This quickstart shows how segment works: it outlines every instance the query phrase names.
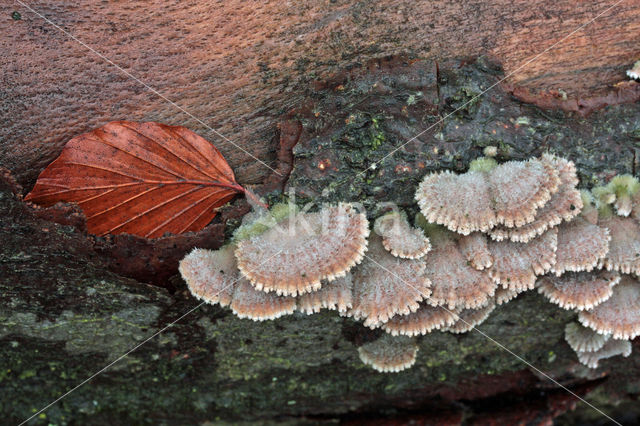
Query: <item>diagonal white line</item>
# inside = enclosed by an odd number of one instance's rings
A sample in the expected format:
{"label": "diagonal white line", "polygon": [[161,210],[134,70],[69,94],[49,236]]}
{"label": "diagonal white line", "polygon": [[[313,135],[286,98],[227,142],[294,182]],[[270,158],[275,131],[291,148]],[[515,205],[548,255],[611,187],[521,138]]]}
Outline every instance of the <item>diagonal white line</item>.
{"label": "diagonal white line", "polygon": [[401,145],[395,148],[376,162],[372,163],[368,168],[358,173],[356,176],[357,177],[363,174],[369,169],[373,170],[386,159],[402,148],[428,131],[443,122],[452,115],[464,108],[507,79],[557,46],[571,37],[576,33],[583,29],[624,1],[625,0],[618,0],[617,2],[607,8],[603,11],[599,13],[593,18],[580,26],[561,39],[527,61],[498,81],[490,86],[486,89],[466,102],[455,110],[441,118],[421,132],[408,140]]}
{"label": "diagonal white line", "polygon": [[[60,401],[93,379],[130,354],[135,351],[146,343],[172,326],[193,312],[207,302],[203,301],[195,306],[175,320],[171,322],[161,329],[107,365],[53,401],[19,424],[21,426],[25,424]],[[239,280],[243,278],[239,273],[238,278],[220,290],[219,292],[212,296],[214,298],[224,291],[234,285]],[[281,250],[276,253],[257,266],[261,266],[268,262],[283,251]]]}
{"label": "diagonal white line", "polygon": [[[443,306],[439,306],[467,325],[471,327],[471,329],[476,331],[496,345],[507,352],[526,365],[542,375],[556,385],[569,393],[576,398],[583,402],[596,411],[617,425],[622,426],[621,424],[599,409],[542,371],[520,356],[516,354],[505,346],[466,321],[450,310]],[[382,265],[374,259],[365,254],[364,256],[369,260],[385,271],[392,275],[419,294],[421,294],[419,290],[402,278]]]}
{"label": "diagonal white line", "polygon": [[170,104],[202,125],[209,130],[213,132],[222,139],[240,150],[278,175],[282,176],[280,173],[252,154],[201,120],[173,101],[168,98],[157,90],[141,80],[96,50],[79,39],[69,32],[62,28],[46,17],[32,8],[27,4],[20,0],[14,0],[19,4],[27,9],[81,45],[117,69],[128,77],[134,80],[156,95]]}

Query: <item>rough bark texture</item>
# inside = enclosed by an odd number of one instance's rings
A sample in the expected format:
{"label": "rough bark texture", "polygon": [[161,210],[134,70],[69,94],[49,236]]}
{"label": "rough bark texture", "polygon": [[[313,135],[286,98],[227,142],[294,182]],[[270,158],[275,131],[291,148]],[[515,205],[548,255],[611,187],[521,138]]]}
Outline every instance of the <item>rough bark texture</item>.
{"label": "rough bark texture", "polygon": [[[488,145],[498,146],[499,159],[522,159],[549,150],[576,161],[583,187],[601,183],[614,174],[637,172],[640,135],[640,104],[614,105],[593,112],[594,107],[637,100],[638,84],[608,87],[623,78],[623,70],[640,55],[640,4],[626,0],[551,53],[521,69],[520,65],[605,9],[612,2],[541,1],[452,2],[318,2],[258,5],[232,1],[211,5],[200,2],[54,5],[43,1],[30,6],[232,139],[286,177],[299,202],[353,200],[374,208],[374,201],[392,201],[414,211],[413,190],[426,171],[445,168],[461,171]],[[477,332],[459,336],[436,332],[421,338],[417,363],[410,371],[380,375],[359,362],[356,348],[379,334],[330,312],[307,316],[298,314],[262,324],[236,318],[227,310],[197,304],[176,274],[177,260],[193,246],[218,247],[248,208],[240,199],[203,232],[151,241],[132,237],[94,238],[82,231],[82,219],[69,206],[39,211],[20,201],[21,189],[6,176],[0,186],[0,251],[0,412],[8,422],[22,421],[176,319],[180,321],[44,412],[37,423],[173,423],[266,421],[287,423],[379,420],[380,416],[399,424],[410,421],[441,424],[542,423],[556,417],[565,424],[601,423],[604,417],[583,404],[569,414],[577,399]],[[254,183],[261,194],[276,200],[285,181],[126,76],[24,8],[15,5],[21,19],[0,20],[0,42],[9,54],[2,58],[0,161],[28,191],[40,170],[53,160],[69,137],[116,119],[153,120],[188,126],[218,144],[243,184]],[[604,361],[596,372],[581,367],[562,337],[564,325],[576,316],[530,292],[497,309],[480,330],[622,422],[637,420],[640,389],[640,347],[636,341],[631,358]],[[517,101],[510,93],[570,111],[545,110]],[[478,99],[474,97],[514,71],[512,85],[499,85]],[[381,162],[385,156],[425,129],[430,129]],[[496,60],[448,58],[493,56]]]}

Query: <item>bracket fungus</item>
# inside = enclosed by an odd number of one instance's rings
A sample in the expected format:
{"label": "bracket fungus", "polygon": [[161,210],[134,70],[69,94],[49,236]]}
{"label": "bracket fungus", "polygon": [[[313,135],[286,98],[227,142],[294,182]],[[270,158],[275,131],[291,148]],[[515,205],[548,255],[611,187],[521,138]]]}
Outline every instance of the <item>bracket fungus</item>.
{"label": "bracket fungus", "polygon": [[330,282],[323,283],[321,289],[317,291],[311,292],[298,296],[297,303],[298,310],[307,314],[311,314],[319,312],[323,308],[337,311],[341,313],[347,312],[352,306],[352,292],[353,286],[351,273],[347,273],[344,277],[340,277]]}
{"label": "bracket fungus", "polygon": [[458,243],[456,235],[442,227],[436,225],[432,225],[425,230],[432,244],[432,250],[424,259],[426,266],[426,274],[431,281],[432,293],[428,300],[429,304],[436,306],[440,305],[452,310],[458,308],[476,308],[485,304],[489,298],[494,295],[496,285],[486,271],[480,271],[469,265],[467,260],[463,255]]}
{"label": "bracket fungus", "polygon": [[408,314],[417,310],[420,302],[431,294],[431,283],[425,274],[425,263],[421,260],[404,259],[395,257],[385,249],[379,236],[372,234],[369,243],[369,250],[361,265],[353,271],[353,307],[349,313],[356,319],[364,319],[364,325],[370,327],[376,327],[398,314]]}
{"label": "bracket fungus", "polygon": [[274,293],[268,293],[257,290],[243,277],[236,284],[232,299],[230,306],[233,312],[240,318],[245,318],[257,321],[262,321],[275,319],[285,315],[292,314],[296,308],[296,298],[288,296],[279,296]]}
{"label": "bracket fungus", "polygon": [[565,327],[565,339],[571,348],[576,352],[593,352],[601,349],[610,338],[610,335],[604,334],[600,334],[589,328],[583,326],[576,322],[570,322]]}
{"label": "bracket fungus", "polygon": [[370,366],[377,371],[382,372],[399,372],[412,366],[416,360],[418,348],[414,340],[405,336],[393,337],[390,335],[386,334],[376,340],[358,347],[359,356],[363,363]]}
{"label": "bracket fungus", "polygon": [[493,280],[504,288],[515,290],[529,290],[534,288],[537,276],[547,273],[555,263],[556,259],[557,237],[558,232],[555,227],[526,243],[513,242],[509,240],[501,241],[489,241],[489,249],[493,256],[494,264],[488,271]]}
{"label": "bracket fungus", "polygon": [[621,272],[626,274],[633,273],[637,274],[640,273],[640,225],[631,217],[622,217],[610,214],[599,219],[598,225],[609,230],[610,238],[608,252],[599,263],[600,267]]}
{"label": "bracket fungus", "polygon": [[591,223],[586,220],[580,215],[573,220],[562,224],[558,228],[556,261],[551,270],[558,276],[568,271],[576,272],[593,270],[602,260],[608,254],[611,237],[608,229]]}
{"label": "bracket fungus", "polygon": [[626,71],[627,76],[631,78],[631,79],[635,79],[640,80],[640,60],[638,61],[637,61],[633,64],[632,68]]}
{"label": "bracket fungus", "polygon": [[316,213],[299,213],[292,216],[260,234],[237,242],[236,255],[238,266],[243,275],[259,290],[267,292],[273,291],[280,295],[297,295],[320,289],[322,280],[330,281],[345,274],[362,259],[367,247],[367,237],[369,233],[368,222],[364,215],[356,212],[351,204],[341,203],[336,206],[329,206]]}
{"label": "bracket fungus", "polygon": [[443,328],[442,331],[446,331],[451,333],[458,334],[465,333],[471,331],[472,329],[486,320],[496,307],[496,305],[493,298],[486,303],[486,305],[476,309],[464,309],[457,314],[458,320],[450,326]]}
{"label": "bracket fungus", "polygon": [[549,201],[537,210],[534,221],[511,229],[500,224],[488,232],[492,239],[499,241],[506,239],[516,242],[527,242],[563,221],[568,221],[574,218],[582,209],[583,203],[580,191],[575,188],[579,181],[574,163],[566,159],[545,154],[542,158],[557,170],[560,181],[557,191],[553,193]]}
{"label": "bracket fungus", "polygon": [[501,305],[510,301],[516,297],[521,293],[526,290],[517,290],[501,288],[497,288],[494,297],[496,305]]}
{"label": "bracket fungus", "polygon": [[584,325],[600,333],[606,334],[610,334],[617,339],[631,339],[640,334],[640,283],[637,279],[627,275],[623,275],[619,283],[614,287],[613,292],[610,298],[591,309],[580,312],[579,317],[579,321]]}
{"label": "bracket fungus", "polygon": [[466,235],[475,231],[487,232],[495,226],[501,224],[507,227],[517,227],[533,221],[537,210],[545,204],[557,190],[560,182],[558,173],[549,161],[534,159],[526,161],[512,161],[498,165],[493,159],[482,157],[471,163],[468,173],[457,175],[449,171],[432,173],[426,176],[419,186],[415,196],[423,214],[429,222],[443,225],[453,231]]}
{"label": "bracket fungus", "polygon": [[584,365],[590,368],[598,368],[598,362],[603,359],[609,358],[614,356],[621,355],[628,358],[632,351],[632,344],[627,340],[623,340],[609,339],[603,346],[603,347],[595,351],[589,352],[577,352],[578,360]]}
{"label": "bracket fungus", "polygon": [[407,315],[397,315],[393,317],[381,327],[393,336],[399,335],[414,336],[427,334],[436,329],[452,325],[458,320],[457,313],[449,310],[441,306],[431,306],[423,302],[415,312]]}
{"label": "bracket fungus", "polygon": [[628,174],[614,176],[607,186],[611,192],[616,196],[614,206],[618,215],[626,217],[631,213],[633,205],[633,199],[640,189],[640,181],[635,177]]}
{"label": "bracket fungus", "polygon": [[555,276],[545,276],[538,281],[538,291],[545,296],[552,302],[567,310],[574,309],[581,310],[590,309],[609,299],[613,293],[613,287],[620,282],[621,277],[618,273],[607,271],[598,271],[597,273],[577,272],[569,272],[559,277]]}
{"label": "bracket fungus", "polygon": [[219,303],[223,307],[230,305],[238,275],[238,271],[234,255],[234,245],[228,245],[218,250],[195,249],[182,259],[179,265],[179,271],[186,282],[191,293],[197,298],[211,304]]}
{"label": "bracket fungus", "polygon": [[383,246],[396,257],[412,259],[418,259],[425,255],[431,248],[429,240],[425,236],[421,229],[412,227],[409,223],[404,212],[390,212],[378,218],[374,223],[374,231],[382,237]]}

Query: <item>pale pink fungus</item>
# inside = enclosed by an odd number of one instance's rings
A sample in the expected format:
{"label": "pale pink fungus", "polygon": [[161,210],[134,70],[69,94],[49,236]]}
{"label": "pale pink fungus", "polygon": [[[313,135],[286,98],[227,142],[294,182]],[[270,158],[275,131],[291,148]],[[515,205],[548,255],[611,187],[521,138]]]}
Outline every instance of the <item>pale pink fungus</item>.
{"label": "pale pink fungus", "polygon": [[273,291],[280,295],[297,295],[320,289],[322,280],[330,281],[342,276],[361,260],[366,250],[367,243],[366,239],[369,233],[368,224],[365,215],[358,213],[350,204],[340,204],[336,206],[326,207],[316,213],[300,213],[283,220],[276,226],[258,235],[239,241],[235,252],[240,271],[259,290],[267,292]]}
{"label": "pale pink fungus", "polygon": [[579,272],[569,272],[559,277],[555,276],[545,276],[538,281],[538,291],[545,296],[552,302],[558,305],[564,309],[575,309],[579,310],[590,309],[609,299],[613,293],[613,287],[620,282],[621,277],[618,273],[607,271],[599,271],[595,273]]}
{"label": "pale pink fungus", "polygon": [[363,363],[370,366],[377,371],[382,372],[398,372],[406,369],[412,366],[416,360],[418,348],[414,341],[410,338],[403,336],[395,337],[385,334],[377,340],[363,345],[358,348],[359,356]]}
{"label": "pale pink fungus", "polygon": [[297,307],[299,311],[309,314],[317,313],[322,309],[336,310],[341,313],[347,312],[352,306],[352,292],[353,286],[351,273],[347,273],[344,277],[337,278],[331,282],[323,283],[320,290],[304,294],[298,297]]}
{"label": "pale pink fungus", "polygon": [[238,272],[234,255],[234,246],[228,245],[218,250],[195,249],[182,259],[179,265],[179,270],[190,291],[195,297],[208,303],[214,304],[218,303],[222,306],[228,306],[231,302],[235,284],[238,278]]}
{"label": "pale pink fungus", "polygon": [[382,327],[386,332],[394,335],[403,335],[412,336],[423,335],[429,333],[433,330],[452,325],[457,319],[456,312],[452,311],[440,306],[431,306],[423,302],[416,312],[406,315],[397,315],[393,317],[386,323]]}
{"label": "pale pink fungus", "polygon": [[257,321],[261,321],[275,319],[294,312],[296,307],[296,301],[295,297],[285,296],[279,296],[274,293],[267,293],[257,290],[245,279],[242,278],[236,284],[232,299],[230,306],[233,312],[240,318],[245,318]]}
{"label": "pale pink fungus", "polygon": [[405,214],[397,212],[392,212],[379,217],[374,224],[374,231],[379,235],[383,237],[383,246],[395,256],[403,258],[416,259],[420,258],[426,254],[431,248],[428,238],[425,237],[421,229],[412,227],[409,223]]}

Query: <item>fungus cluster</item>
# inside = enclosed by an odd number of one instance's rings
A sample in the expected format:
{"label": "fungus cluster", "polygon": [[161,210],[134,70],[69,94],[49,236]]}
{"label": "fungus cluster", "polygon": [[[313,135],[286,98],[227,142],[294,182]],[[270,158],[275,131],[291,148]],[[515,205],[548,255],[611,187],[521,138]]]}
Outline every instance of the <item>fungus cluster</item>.
{"label": "fungus cluster", "polygon": [[497,163],[492,157],[475,159],[466,173],[438,172],[427,175],[415,192],[420,211],[412,224],[404,212],[395,210],[376,218],[370,235],[368,219],[348,203],[325,207],[314,213],[301,213],[278,205],[266,214],[249,214],[228,245],[216,251],[196,249],[182,260],[179,269],[193,294],[206,302],[229,306],[238,317],[261,321],[297,312],[312,314],[327,308],[384,331],[383,337],[359,347],[358,354],[364,363],[381,372],[398,372],[414,364],[418,350],[416,339],[435,330],[453,333],[466,333],[487,319],[493,310],[521,293],[535,288],[559,307],[578,311],[580,324],[567,325],[566,337],[583,364],[595,368],[599,359],[631,351],[627,341],[640,333],[640,283],[631,274],[640,274],[640,183],[630,176],[615,177],[606,187],[595,188],[590,192],[577,190],[578,180],[573,162],[547,154],[538,159]]}

